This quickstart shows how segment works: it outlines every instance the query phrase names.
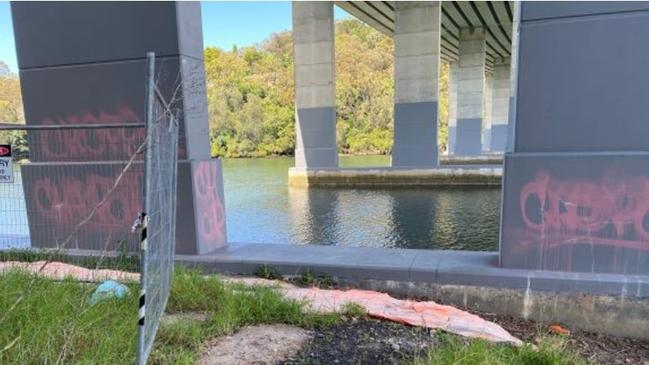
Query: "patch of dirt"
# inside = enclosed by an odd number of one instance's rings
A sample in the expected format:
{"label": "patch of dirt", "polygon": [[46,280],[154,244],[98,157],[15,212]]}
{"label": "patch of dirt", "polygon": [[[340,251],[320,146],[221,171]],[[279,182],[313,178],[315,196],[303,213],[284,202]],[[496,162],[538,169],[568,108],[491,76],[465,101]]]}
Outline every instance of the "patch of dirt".
{"label": "patch of dirt", "polygon": [[206,344],[199,356],[198,365],[271,365],[295,355],[310,337],[312,333],[302,328],[280,324],[278,325],[264,325],[245,327],[232,335],[220,337]]}
{"label": "patch of dirt", "polygon": [[401,364],[405,361],[413,359],[417,355],[424,355],[428,349],[434,344],[435,338],[430,330],[422,328],[406,326],[384,321],[372,320],[351,320],[335,326],[317,329],[314,335],[296,355],[278,363],[284,365],[307,364],[366,364],[370,365],[381,364]]}
{"label": "patch of dirt", "polygon": [[[596,363],[610,365],[625,364],[649,365],[649,340],[642,340],[619,337],[588,332],[560,325],[571,333],[567,337],[572,348],[584,357]],[[544,325],[536,321],[520,319],[512,316],[474,312],[487,320],[497,323],[513,335],[528,343],[536,343],[535,339],[539,334],[550,333],[550,325]]]}

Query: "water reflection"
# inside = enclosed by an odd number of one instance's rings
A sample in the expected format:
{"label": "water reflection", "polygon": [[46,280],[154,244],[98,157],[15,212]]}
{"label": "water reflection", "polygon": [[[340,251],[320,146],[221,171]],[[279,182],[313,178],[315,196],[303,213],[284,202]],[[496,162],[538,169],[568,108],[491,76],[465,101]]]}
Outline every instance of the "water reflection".
{"label": "water reflection", "polygon": [[[289,158],[268,159],[225,160],[224,165],[228,235],[231,242],[257,242],[301,244],[324,244],[375,247],[431,248],[485,250],[496,250],[498,245],[498,234],[500,190],[491,188],[449,189],[348,189],[287,187],[287,170],[294,162]],[[384,156],[342,158],[343,164],[368,165],[379,165],[390,161]]]}

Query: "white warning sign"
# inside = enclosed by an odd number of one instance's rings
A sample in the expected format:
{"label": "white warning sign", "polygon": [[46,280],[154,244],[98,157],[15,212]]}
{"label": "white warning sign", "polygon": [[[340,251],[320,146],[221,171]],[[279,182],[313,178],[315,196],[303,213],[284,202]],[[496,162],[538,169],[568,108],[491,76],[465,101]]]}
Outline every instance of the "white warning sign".
{"label": "white warning sign", "polygon": [[0,183],[13,183],[13,171],[11,151],[11,145],[0,145]]}

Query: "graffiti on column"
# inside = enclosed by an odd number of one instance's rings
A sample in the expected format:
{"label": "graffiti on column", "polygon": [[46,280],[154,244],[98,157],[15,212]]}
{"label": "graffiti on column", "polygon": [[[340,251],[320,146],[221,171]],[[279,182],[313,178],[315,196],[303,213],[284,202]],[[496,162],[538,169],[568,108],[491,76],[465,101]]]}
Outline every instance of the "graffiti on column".
{"label": "graffiti on column", "polygon": [[108,193],[115,183],[115,177],[119,175],[123,166],[122,164],[106,164],[93,166],[27,165],[22,167],[27,209],[29,219],[32,244],[39,247],[51,247],[63,241],[75,228],[81,222],[103,201],[92,217],[83,227],[79,234],[83,236],[83,241],[87,243],[95,239],[93,247],[83,246],[90,248],[100,249],[107,238],[112,236],[111,241],[116,242],[121,239],[132,240],[127,229],[141,210],[141,191],[135,187],[141,186],[143,175],[140,165],[125,174],[117,187],[109,197]]}
{"label": "graffiti on column", "polygon": [[[30,156],[32,161],[122,160],[129,159],[143,140],[145,131],[141,128],[107,128],[105,129],[85,129],[51,130],[30,132],[28,136],[31,149]],[[79,114],[44,118],[39,124],[44,125],[64,125],[109,123],[141,123],[141,119],[130,107],[124,105],[117,107],[115,111],[101,111],[97,113],[86,112]]]}
{"label": "graffiti on column", "polygon": [[504,198],[512,211],[503,217],[503,250],[506,260],[515,266],[524,262],[545,270],[641,273],[649,272],[645,264],[649,259],[649,177],[640,173],[640,169],[631,164],[623,168],[599,168],[586,159],[554,166],[549,168],[530,167],[529,172],[508,180],[515,189]]}
{"label": "graffiti on column", "polygon": [[218,183],[218,164],[208,161],[201,161],[194,164],[192,177],[194,189],[196,208],[197,231],[199,244],[205,248],[218,248],[226,242],[226,229],[224,200],[222,195],[222,191]]}
{"label": "graffiti on column", "polygon": [[[547,171],[542,171],[537,174],[536,179],[523,187],[520,199],[521,215],[527,227],[533,230],[542,232],[546,236],[554,233],[578,235],[583,235],[594,239],[593,244],[621,246],[649,251],[649,178],[641,176],[623,176],[610,172],[604,175],[599,181],[567,180],[553,178]],[[579,241],[572,239],[566,242],[557,241],[555,245],[571,244]],[[610,239],[612,229],[614,239]]]}

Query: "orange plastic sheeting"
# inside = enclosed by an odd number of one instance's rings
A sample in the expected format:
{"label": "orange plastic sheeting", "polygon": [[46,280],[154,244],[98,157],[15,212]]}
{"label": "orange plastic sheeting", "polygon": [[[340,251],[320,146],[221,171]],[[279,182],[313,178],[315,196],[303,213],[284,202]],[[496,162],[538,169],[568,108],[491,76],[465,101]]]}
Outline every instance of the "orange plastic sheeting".
{"label": "orange plastic sheeting", "polygon": [[354,303],[363,307],[370,316],[389,320],[410,325],[443,330],[466,337],[479,338],[494,342],[504,342],[519,345],[523,343],[497,324],[485,320],[477,316],[451,306],[437,304],[433,301],[421,302],[395,299],[387,294],[363,290],[327,290],[316,288],[281,288],[284,295],[292,299],[305,300],[309,303],[311,309],[320,312],[333,312],[342,310],[345,304]]}
{"label": "orange plastic sheeting", "polygon": [[[139,273],[131,273],[115,270],[99,269],[93,270],[59,262],[50,262],[40,272],[41,276],[56,280],[61,280],[65,278],[70,277],[80,281],[97,282],[106,280],[139,282]],[[27,262],[20,262],[11,261],[7,262],[0,262],[0,273],[13,269],[19,269],[34,273],[38,273],[45,261]]]}

